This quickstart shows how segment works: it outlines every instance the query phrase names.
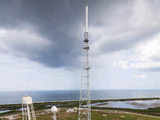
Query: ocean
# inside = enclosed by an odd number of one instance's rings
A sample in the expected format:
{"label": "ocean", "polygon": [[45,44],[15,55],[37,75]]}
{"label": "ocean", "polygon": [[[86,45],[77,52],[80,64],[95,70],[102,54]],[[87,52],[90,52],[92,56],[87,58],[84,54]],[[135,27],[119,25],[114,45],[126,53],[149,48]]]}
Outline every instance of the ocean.
{"label": "ocean", "polygon": [[[33,102],[45,102],[56,101],[73,100],[78,100],[79,98],[79,91],[77,90],[61,90],[57,91],[23,91],[5,92],[0,92],[0,104],[17,104],[21,103],[22,96],[28,96],[26,95],[32,96],[33,100]],[[141,98],[156,97],[160,97],[160,90],[95,90],[91,91],[91,98],[94,99],[112,99],[129,98]]]}

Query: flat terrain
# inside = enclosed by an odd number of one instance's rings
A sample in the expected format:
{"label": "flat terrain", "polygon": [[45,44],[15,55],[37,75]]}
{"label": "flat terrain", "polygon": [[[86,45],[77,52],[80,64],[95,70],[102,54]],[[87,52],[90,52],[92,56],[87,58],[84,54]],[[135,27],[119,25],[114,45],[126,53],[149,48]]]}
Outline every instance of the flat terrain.
{"label": "flat terrain", "polygon": [[[124,112],[111,110],[96,110],[92,111],[92,120],[160,120],[160,117],[148,115],[139,114],[135,113]],[[74,120],[78,119],[78,113],[76,112],[66,112],[67,109],[64,109],[60,111],[57,114],[57,120]],[[48,110],[40,110],[42,111],[37,111],[36,113],[37,117],[37,120],[52,120],[52,113]],[[19,114],[5,115],[3,117],[2,115],[0,120],[22,120],[20,112]]]}
{"label": "flat terrain", "polygon": [[[92,111],[92,120],[160,120],[160,117],[148,116],[136,114],[129,113],[125,113],[116,111],[109,111],[111,110],[107,111],[106,110],[102,111],[98,111],[94,110],[96,111]],[[78,113],[71,113],[61,112],[57,114],[59,120],[74,120],[78,119]],[[46,115],[40,115],[36,118],[39,120],[50,120],[52,119],[52,115],[50,114]]]}
{"label": "flat terrain", "polygon": [[[143,110],[137,109],[130,109],[116,108],[100,107],[102,108],[96,107],[92,107],[92,120],[160,120],[160,107],[155,108],[151,108]],[[73,108],[78,107],[78,101],[65,101],[61,102],[53,102],[39,103],[35,103],[34,106],[36,113],[37,120],[52,120],[52,114],[50,111],[51,106],[56,105],[59,109],[58,113],[57,114],[57,120],[77,120],[78,118],[78,112],[76,108],[73,112],[70,111],[69,113],[68,109],[72,109]],[[14,104],[10,105],[0,105],[0,111],[11,110],[8,112],[4,113],[0,113],[0,120],[22,120],[21,111],[21,105],[19,104]],[[102,103],[108,101],[114,101],[116,100],[95,100],[91,102],[94,103]],[[124,100],[122,99],[116,101],[127,101],[128,99]],[[146,99],[139,99],[142,100],[148,100],[148,98]],[[130,100],[138,100],[136,99],[129,99]]]}

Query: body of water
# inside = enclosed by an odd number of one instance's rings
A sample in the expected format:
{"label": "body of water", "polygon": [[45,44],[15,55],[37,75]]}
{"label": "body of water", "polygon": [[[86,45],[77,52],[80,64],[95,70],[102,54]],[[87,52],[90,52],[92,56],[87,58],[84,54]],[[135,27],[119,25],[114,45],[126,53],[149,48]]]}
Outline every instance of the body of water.
{"label": "body of water", "polygon": [[[21,91],[13,92],[0,92],[0,104],[16,104],[21,103],[21,100],[23,96],[28,96],[26,95],[32,96],[33,100],[33,102],[44,102],[53,101],[57,101],[62,100],[60,101],[67,100],[79,100],[79,91],[77,90],[69,90],[67,91],[33,91],[25,92],[27,91],[19,92]],[[95,90],[91,92],[91,98],[94,99],[111,99],[128,98],[141,98],[156,97],[160,97],[160,90]]]}
{"label": "body of water", "polygon": [[102,104],[102,102],[98,104],[94,104],[91,106],[102,107],[117,108],[122,108],[137,109],[144,109],[153,108],[160,107],[160,100],[144,100],[146,101],[142,100],[137,100],[139,101],[115,101],[103,102]]}

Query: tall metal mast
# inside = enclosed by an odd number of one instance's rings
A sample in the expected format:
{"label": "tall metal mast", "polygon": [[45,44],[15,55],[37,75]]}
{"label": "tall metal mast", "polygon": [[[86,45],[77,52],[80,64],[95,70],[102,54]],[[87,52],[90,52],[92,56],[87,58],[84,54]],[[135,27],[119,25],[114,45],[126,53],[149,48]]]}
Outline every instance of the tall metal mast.
{"label": "tall metal mast", "polygon": [[85,0],[85,30],[84,35],[83,46],[82,51],[83,51],[82,55],[83,59],[82,57],[83,63],[83,69],[81,77],[81,87],[80,94],[79,111],[79,120],[91,120],[91,110],[90,93],[90,87],[89,70],[90,70],[89,63],[89,48],[88,31],[88,0]]}

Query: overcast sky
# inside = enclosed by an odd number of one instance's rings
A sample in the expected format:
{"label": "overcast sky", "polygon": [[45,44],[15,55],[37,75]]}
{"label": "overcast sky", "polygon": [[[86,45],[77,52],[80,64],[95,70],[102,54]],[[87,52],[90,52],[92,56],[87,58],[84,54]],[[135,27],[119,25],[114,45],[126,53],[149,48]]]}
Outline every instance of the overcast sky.
{"label": "overcast sky", "polygon": [[[83,34],[84,4],[83,0],[0,0],[0,82],[0,90],[61,90],[78,89],[80,88],[81,58],[81,45],[83,38]],[[90,71],[92,89],[160,89],[160,81],[159,77],[160,73],[160,14],[160,0],[89,0],[89,36],[91,49],[90,50],[90,57],[91,73]]]}

